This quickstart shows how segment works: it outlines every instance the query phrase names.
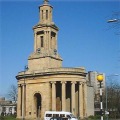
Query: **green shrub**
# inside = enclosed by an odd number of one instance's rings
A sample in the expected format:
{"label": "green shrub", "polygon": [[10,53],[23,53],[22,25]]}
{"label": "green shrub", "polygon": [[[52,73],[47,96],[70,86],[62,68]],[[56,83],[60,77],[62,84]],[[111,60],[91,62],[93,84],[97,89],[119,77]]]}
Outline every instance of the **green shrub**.
{"label": "green shrub", "polygon": [[95,119],[93,118],[96,118],[92,115],[87,118]]}
{"label": "green shrub", "polygon": [[0,120],[16,120],[15,116],[0,116]]}
{"label": "green shrub", "polygon": [[102,117],[100,115],[96,115],[95,118],[96,119],[100,119]]}

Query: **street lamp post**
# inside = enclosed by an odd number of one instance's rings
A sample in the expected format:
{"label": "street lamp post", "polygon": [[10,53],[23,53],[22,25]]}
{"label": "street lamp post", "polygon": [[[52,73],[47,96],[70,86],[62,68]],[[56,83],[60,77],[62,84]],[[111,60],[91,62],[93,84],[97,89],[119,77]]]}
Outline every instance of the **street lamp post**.
{"label": "street lamp post", "polygon": [[103,115],[102,112],[103,114],[103,109],[102,96],[102,90],[101,83],[103,80],[103,76],[104,75],[100,74],[98,75],[97,76],[97,80],[99,81],[100,85],[100,108],[101,116],[101,120],[103,120]]}

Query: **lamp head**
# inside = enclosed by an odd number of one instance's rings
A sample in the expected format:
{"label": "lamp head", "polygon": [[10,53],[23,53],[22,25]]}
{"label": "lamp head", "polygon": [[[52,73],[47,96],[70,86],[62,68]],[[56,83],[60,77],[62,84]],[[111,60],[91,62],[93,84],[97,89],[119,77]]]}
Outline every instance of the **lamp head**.
{"label": "lamp head", "polygon": [[97,75],[97,80],[100,82],[102,82],[104,77],[102,76],[104,75],[101,74]]}

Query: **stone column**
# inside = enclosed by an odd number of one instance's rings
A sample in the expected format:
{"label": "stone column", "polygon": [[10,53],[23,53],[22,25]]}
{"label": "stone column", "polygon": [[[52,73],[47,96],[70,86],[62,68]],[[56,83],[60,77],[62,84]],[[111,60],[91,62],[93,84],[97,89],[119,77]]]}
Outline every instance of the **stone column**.
{"label": "stone column", "polygon": [[86,117],[86,86],[87,88],[85,81],[83,84],[83,116]]}
{"label": "stone column", "polygon": [[82,120],[84,115],[83,114],[83,99],[84,101],[83,96],[83,83],[79,82],[79,113],[80,111],[79,115],[80,113],[80,117]]}
{"label": "stone column", "polygon": [[56,111],[56,84],[55,86],[56,82],[51,82],[52,84],[52,111]]}
{"label": "stone column", "polygon": [[15,107],[13,105],[12,110],[12,114],[16,113],[15,112]]}
{"label": "stone column", "polygon": [[46,82],[46,87],[48,88],[47,91],[48,92],[47,95],[47,100],[46,109],[49,110],[53,107],[51,106],[52,104],[51,98],[52,99],[51,93],[52,95],[51,86],[50,82]]}
{"label": "stone column", "polygon": [[10,111],[9,110],[9,108],[11,107],[7,106],[6,107],[6,111],[5,111],[7,115]]}
{"label": "stone column", "polygon": [[50,50],[50,40],[49,35],[49,31],[46,31],[46,35],[47,41],[48,50]]}
{"label": "stone column", "polygon": [[48,41],[47,36],[47,31],[44,31],[44,38],[43,36],[44,41],[45,49],[48,49],[48,44],[47,46]]}
{"label": "stone column", "polygon": [[22,118],[26,117],[25,116],[25,84],[23,84],[22,87]]}
{"label": "stone column", "polygon": [[52,46],[52,45],[51,41],[52,43],[51,36],[51,32],[49,30],[48,35],[48,39],[49,43],[48,41],[49,46],[49,50],[53,48],[51,48]]}
{"label": "stone column", "polygon": [[62,92],[61,90],[62,96],[62,111],[66,111],[66,82],[65,81],[61,82],[62,84]]}
{"label": "stone column", "polygon": [[74,115],[76,115],[75,100],[75,86],[76,82],[74,81],[73,81],[70,83],[72,84],[71,87],[71,98],[72,96],[71,101],[72,99],[72,105],[71,103],[72,107],[71,106],[72,110],[71,110]]}
{"label": "stone column", "polygon": [[17,103],[18,101],[17,106],[17,118],[20,118],[21,116],[21,96],[22,98],[21,89],[21,85],[18,85],[18,99]]}
{"label": "stone column", "polygon": [[36,52],[36,47],[37,49],[36,43],[37,45],[36,41],[37,43],[36,36],[36,32],[34,32],[34,52]]}
{"label": "stone column", "polygon": [[57,50],[57,36],[58,34],[56,32],[55,41],[55,47],[56,45],[55,49]]}

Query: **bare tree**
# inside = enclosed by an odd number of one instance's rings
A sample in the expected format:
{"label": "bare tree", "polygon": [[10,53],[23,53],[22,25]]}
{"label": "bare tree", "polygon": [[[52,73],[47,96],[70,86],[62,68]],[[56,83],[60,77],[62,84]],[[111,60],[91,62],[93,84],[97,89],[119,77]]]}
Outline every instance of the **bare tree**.
{"label": "bare tree", "polygon": [[115,83],[110,84],[107,89],[108,93],[108,101],[107,99],[108,105],[108,110],[110,113],[110,117],[115,118],[116,118],[120,117],[120,85],[119,84],[114,82]]}
{"label": "bare tree", "polygon": [[17,96],[18,96],[17,90],[17,86],[16,85],[12,85],[11,84],[10,89],[8,93],[8,96],[10,100],[14,101],[16,104],[17,100]]}

